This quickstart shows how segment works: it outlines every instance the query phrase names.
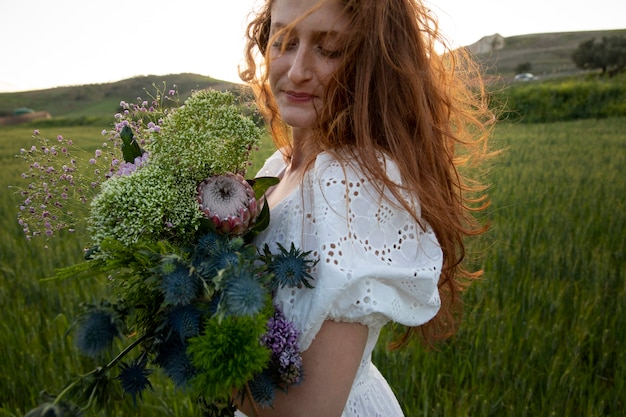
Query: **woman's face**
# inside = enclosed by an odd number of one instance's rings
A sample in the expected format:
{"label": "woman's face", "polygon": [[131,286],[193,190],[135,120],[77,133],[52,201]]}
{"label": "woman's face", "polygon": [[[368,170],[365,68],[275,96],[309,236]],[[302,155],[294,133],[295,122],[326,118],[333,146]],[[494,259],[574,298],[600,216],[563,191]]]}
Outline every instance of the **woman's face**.
{"label": "woman's face", "polygon": [[[324,93],[326,86],[343,59],[343,45],[347,34],[348,22],[338,1],[325,1],[310,14],[306,15],[316,3],[309,0],[275,0],[271,10],[270,46],[269,59],[269,81],[282,118],[290,127],[305,129],[315,127],[318,120],[318,112],[322,109]],[[290,30],[280,31],[288,26]]]}

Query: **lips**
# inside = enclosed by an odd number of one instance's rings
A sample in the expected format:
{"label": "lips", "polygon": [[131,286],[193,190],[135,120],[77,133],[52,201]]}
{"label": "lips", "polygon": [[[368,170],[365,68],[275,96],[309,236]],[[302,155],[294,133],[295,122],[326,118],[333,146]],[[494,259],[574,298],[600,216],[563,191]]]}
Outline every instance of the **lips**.
{"label": "lips", "polygon": [[304,92],[292,91],[285,91],[284,93],[286,98],[291,102],[298,103],[306,103],[312,101],[315,97],[315,95],[308,93]]}

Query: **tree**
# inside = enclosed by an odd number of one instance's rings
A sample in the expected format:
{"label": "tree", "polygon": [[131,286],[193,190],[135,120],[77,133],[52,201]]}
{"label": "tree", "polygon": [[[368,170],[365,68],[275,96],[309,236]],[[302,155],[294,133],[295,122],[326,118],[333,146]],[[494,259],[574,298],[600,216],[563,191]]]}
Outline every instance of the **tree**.
{"label": "tree", "polygon": [[601,69],[603,74],[608,74],[611,76],[626,69],[626,37],[622,36],[611,36],[609,37],[603,37],[600,42],[596,42],[595,38],[582,42],[572,54],[572,60],[578,68],[585,69]]}
{"label": "tree", "polygon": [[522,73],[527,73],[531,72],[532,68],[532,64],[529,62],[524,62],[519,64],[518,64],[515,69],[515,71],[517,74]]}

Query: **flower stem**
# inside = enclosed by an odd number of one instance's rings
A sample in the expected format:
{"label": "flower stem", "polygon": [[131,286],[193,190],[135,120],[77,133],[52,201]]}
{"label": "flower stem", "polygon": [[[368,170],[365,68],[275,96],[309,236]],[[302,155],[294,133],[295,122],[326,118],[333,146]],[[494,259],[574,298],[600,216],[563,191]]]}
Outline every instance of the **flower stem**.
{"label": "flower stem", "polygon": [[113,359],[106,365],[105,370],[109,370],[110,369],[120,360],[130,352],[137,346],[141,343],[148,338],[149,333],[145,333],[145,334],[134,341],[123,350]]}
{"label": "flower stem", "polygon": [[[58,404],[67,393],[82,380],[90,376],[108,371],[118,362],[142,342],[148,338],[149,333],[148,332],[131,343],[114,358],[104,367],[99,366],[86,374],[81,375],[75,380],[66,386],[56,397],[53,404]],[[81,409],[84,411],[90,407],[95,393],[96,388],[95,386],[90,394],[88,402],[86,406]]]}
{"label": "flower stem", "polygon": [[58,404],[65,394],[69,392],[75,385],[79,383],[82,378],[82,376],[75,380],[63,389],[63,391],[56,396],[53,402],[54,405]]}
{"label": "flower stem", "polygon": [[246,392],[250,400],[250,402],[253,412],[253,416],[251,417],[255,417],[259,415],[259,411],[252,395],[251,390],[248,383],[246,383],[245,386]]}

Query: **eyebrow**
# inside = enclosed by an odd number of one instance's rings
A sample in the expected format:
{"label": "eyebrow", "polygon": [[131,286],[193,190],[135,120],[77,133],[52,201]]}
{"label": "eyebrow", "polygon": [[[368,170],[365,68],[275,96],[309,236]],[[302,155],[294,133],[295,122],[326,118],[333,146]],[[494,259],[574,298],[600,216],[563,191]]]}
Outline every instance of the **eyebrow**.
{"label": "eyebrow", "polygon": [[[334,30],[328,31],[312,31],[312,35],[313,39],[334,38],[338,38],[342,36],[343,32],[338,31]],[[290,26],[279,22],[275,23],[271,23],[270,27],[270,31],[275,31],[273,30],[280,31],[286,29]],[[295,31],[295,27],[294,29],[288,30],[289,33]]]}

